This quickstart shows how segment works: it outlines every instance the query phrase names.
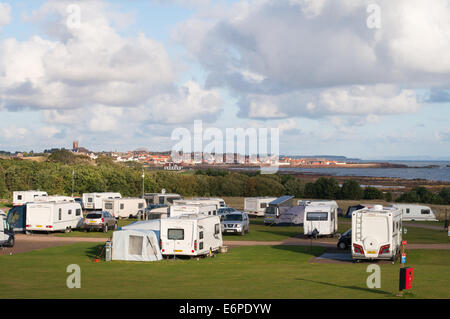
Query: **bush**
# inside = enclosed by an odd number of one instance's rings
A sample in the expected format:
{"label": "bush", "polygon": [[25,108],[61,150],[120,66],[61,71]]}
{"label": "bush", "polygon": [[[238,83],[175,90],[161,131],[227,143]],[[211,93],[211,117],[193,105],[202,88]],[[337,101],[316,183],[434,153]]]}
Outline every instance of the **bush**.
{"label": "bush", "polygon": [[383,199],[383,193],[378,189],[374,187],[366,187],[364,190],[364,194],[363,198],[367,200],[382,199]]}
{"label": "bush", "polygon": [[359,183],[353,180],[349,180],[344,182],[341,188],[340,197],[341,199],[354,200],[358,200],[362,198],[364,194],[364,192],[360,186]]}

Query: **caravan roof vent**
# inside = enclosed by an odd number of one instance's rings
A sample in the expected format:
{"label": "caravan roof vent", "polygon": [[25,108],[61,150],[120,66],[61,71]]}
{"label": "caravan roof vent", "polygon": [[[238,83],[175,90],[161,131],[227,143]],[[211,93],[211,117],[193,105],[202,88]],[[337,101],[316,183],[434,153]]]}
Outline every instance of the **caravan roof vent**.
{"label": "caravan roof vent", "polygon": [[381,205],[374,205],[373,208],[373,210],[378,210],[376,211],[380,210],[383,210],[383,206]]}

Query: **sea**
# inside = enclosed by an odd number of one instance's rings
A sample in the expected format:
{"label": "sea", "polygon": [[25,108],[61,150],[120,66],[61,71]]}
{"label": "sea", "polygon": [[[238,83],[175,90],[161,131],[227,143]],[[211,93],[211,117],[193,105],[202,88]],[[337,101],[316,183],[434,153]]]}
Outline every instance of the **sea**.
{"label": "sea", "polygon": [[[362,162],[381,162],[397,164],[403,164],[409,166],[408,168],[329,168],[325,167],[321,168],[280,168],[279,171],[295,171],[305,173],[317,173],[335,176],[354,176],[377,177],[387,177],[407,179],[422,179],[436,181],[450,182],[450,161],[391,161],[359,161]],[[436,167],[429,168],[428,165],[435,165]]]}

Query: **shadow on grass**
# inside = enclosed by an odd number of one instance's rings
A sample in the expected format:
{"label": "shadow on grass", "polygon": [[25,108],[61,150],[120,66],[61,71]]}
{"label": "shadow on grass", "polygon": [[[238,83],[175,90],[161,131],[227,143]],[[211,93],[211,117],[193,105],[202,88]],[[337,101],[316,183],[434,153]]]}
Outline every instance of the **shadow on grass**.
{"label": "shadow on grass", "polygon": [[363,288],[364,287],[351,286],[339,285],[328,282],[324,282],[313,280],[300,278],[296,278],[295,280],[302,281],[304,281],[312,283],[320,284],[324,285],[338,288],[342,288],[356,290],[364,292],[368,292],[383,295],[390,296],[394,295],[392,293],[377,289]]}
{"label": "shadow on grass", "polygon": [[85,252],[87,257],[90,258],[94,259],[97,258],[103,258],[104,254],[104,249],[105,245],[104,244],[100,244],[98,245],[92,246],[87,249],[86,250]]}

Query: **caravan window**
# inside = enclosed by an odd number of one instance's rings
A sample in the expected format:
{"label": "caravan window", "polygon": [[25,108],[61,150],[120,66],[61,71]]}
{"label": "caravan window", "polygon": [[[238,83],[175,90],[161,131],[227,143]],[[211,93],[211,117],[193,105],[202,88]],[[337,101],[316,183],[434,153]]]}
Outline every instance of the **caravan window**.
{"label": "caravan window", "polygon": [[410,213],[410,209],[408,207],[406,210],[407,215],[408,214]]}
{"label": "caravan window", "polygon": [[18,195],[17,199],[18,197],[18,200],[22,200],[22,195]]}
{"label": "caravan window", "polygon": [[93,198],[91,196],[89,199],[88,197],[88,202],[91,203],[93,202]]}
{"label": "caravan window", "polygon": [[164,200],[166,198],[162,197],[159,197],[159,202],[160,204],[164,204],[165,203]]}
{"label": "caravan window", "polygon": [[203,239],[204,237],[203,231],[200,231],[199,234],[199,239]]}
{"label": "caravan window", "polygon": [[120,209],[123,210],[124,208],[124,204],[122,204],[124,203],[120,204]]}
{"label": "caravan window", "polygon": [[62,218],[62,210],[60,207],[59,212],[59,220],[63,219]]}
{"label": "caravan window", "polygon": [[421,212],[421,214],[430,214],[430,210],[428,209],[422,209]]}
{"label": "caravan window", "polygon": [[113,209],[113,203],[105,203],[105,209]]}
{"label": "caravan window", "polygon": [[131,255],[142,255],[143,239],[143,237],[142,236],[138,236],[130,235],[129,238],[129,249],[128,253]]}
{"label": "caravan window", "polygon": [[184,229],[168,229],[168,239],[171,240],[184,240]]}
{"label": "caravan window", "polygon": [[311,213],[307,213],[306,220],[309,221],[327,221],[328,219],[328,213],[326,212],[309,212]]}
{"label": "caravan window", "polygon": [[68,214],[71,215],[72,214],[72,210],[68,210]]}
{"label": "caravan window", "polygon": [[267,203],[261,203],[260,206],[260,208],[266,208],[267,207]]}
{"label": "caravan window", "polygon": [[143,207],[143,203],[139,203],[138,205],[138,209],[142,209]]}
{"label": "caravan window", "polygon": [[220,232],[220,224],[215,224],[215,235],[219,234]]}
{"label": "caravan window", "polygon": [[81,214],[81,209],[76,209],[76,216],[80,216]]}

